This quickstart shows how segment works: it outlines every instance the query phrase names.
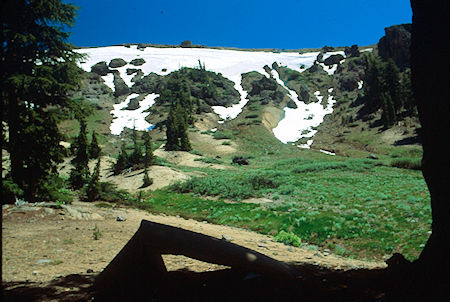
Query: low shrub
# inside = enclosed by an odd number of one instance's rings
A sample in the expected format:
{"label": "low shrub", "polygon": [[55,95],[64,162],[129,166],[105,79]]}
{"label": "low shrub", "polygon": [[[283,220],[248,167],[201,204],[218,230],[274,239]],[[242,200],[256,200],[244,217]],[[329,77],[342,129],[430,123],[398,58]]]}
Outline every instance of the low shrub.
{"label": "low shrub", "polygon": [[404,169],[417,170],[421,170],[422,167],[421,160],[420,158],[408,158],[402,157],[404,158],[396,158],[391,161],[390,166]]}
{"label": "low shrub", "polygon": [[256,118],[260,115],[253,113],[246,115],[245,118]]}
{"label": "low shrub", "polygon": [[232,133],[229,131],[217,131],[213,133],[213,138],[216,139],[231,139],[232,137]]}
{"label": "low shrub", "polygon": [[287,245],[291,245],[297,247],[301,246],[301,239],[296,235],[290,232],[289,233],[283,230],[281,230],[278,234],[274,236],[274,239],[275,241],[283,243]]}

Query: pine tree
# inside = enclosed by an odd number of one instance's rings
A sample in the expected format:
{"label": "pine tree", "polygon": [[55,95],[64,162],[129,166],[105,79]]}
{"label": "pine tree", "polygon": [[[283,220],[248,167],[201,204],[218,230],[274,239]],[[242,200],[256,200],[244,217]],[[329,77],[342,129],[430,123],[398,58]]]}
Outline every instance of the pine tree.
{"label": "pine tree", "polygon": [[92,174],[86,190],[86,200],[89,201],[94,201],[99,198],[100,186],[99,182],[100,174],[100,167],[101,159],[99,156],[94,170]]}
{"label": "pine tree", "polygon": [[101,153],[101,149],[98,144],[97,137],[95,131],[93,131],[92,134],[91,143],[89,147],[89,158],[91,159],[95,159],[99,157]]}
{"label": "pine tree", "polygon": [[143,185],[140,187],[144,188],[150,186],[152,183],[153,185],[153,179],[149,177],[147,167],[144,168]]}
{"label": "pine tree", "polygon": [[63,159],[63,148],[58,144],[62,138],[51,112],[45,108],[50,105],[65,106],[68,99],[67,92],[78,87],[80,78],[76,61],[80,57],[66,41],[69,36],[64,30],[68,26],[72,26],[75,19],[75,6],[63,3],[59,0],[38,1],[34,0],[5,0],[1,2],[0,12],[2,21],[2,27],[0,55],[2,68],[0,75],[0,88],[2,104],[2,120],[8,125],[8,137],[7,148],[10,155],[12,180],[25,192],[27,200],[40,199],[36,195],[37,189],[48,176],[56,173],[56,165]]}
{"label": "pine tree", "polygon": [[73,167],[70,173],[69,182],[74,189],[80,189],[86,182],[88,178],[89,174],[89,170],[88,165],[89,161],[86,131],[86,122],[83,118],[79,120],[80,125],[80,129],[79,134],[74,143],[73,148],[75,155],[71,162]]}
{"label": "pine tree", "polygon": [[144,147],[145,151],[144,160],[144,167],[147,168],[151,165],[153,164],[154,158],[153,152],[151,144],[151,137],[148,131],[147,131],[143,133]]}
{"label": "pine tree", "polygon": [[138,143],[137,138],[137,132],[135,128],[136,127],[133,127],[132,132],[133,147],[133,151],[131,155],[129,157],[129,162],[130,166],[136,165],[141,163],[143,159],[141,147]]}
{"label": "pine tree", "polygon": [[379,97],[380,100],[382,104],[382,110],[383,108],[382,117],[383,124],[385,128],[389,128],[391,126],[395,123],[396,119],[395,107],[390,95],[386,92],[382,92]]}
{"label": "pine tree", "polygon": [[97,159],[101,154],[101,149],[98,143],[97,135],[95,131],[93,131],[92,134],[91,138],[91,142],[88,149],[89,158],[92,159]]}
{"label": "pine tree", "polygon": [[121,173],[128,165],[129,158],[127,153],[125,149],[125,144],[122,144],[120,153],[119,154],[116,162],[113,166],[113,171],[114,175],[117,175]]}
{"label": "pine tree", "polygon": [[387,93],[388,92],[393,103],[396,111],[399,110],[402,105],[401,101],[400,92],[400,73],[399,69],[393,60],[390,58],[385,65],[383,76],[384,81]]}
{"label": "pine tree", "polygon": [[371,111],[375,111],[383,106],[380,99],[380,95],[383,90],[383,81],[382,77],[383,73],[383,69],[382,62],[378,59],[371,55],[368,60],[368,66],[365,75],[365,79],[364,92],[366,100],[366,107]]}

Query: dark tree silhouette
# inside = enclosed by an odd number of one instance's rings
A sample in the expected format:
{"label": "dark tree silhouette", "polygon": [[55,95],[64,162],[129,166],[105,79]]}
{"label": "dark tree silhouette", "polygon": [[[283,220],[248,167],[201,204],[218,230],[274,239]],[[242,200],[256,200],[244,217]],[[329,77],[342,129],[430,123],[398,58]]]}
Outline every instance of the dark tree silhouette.
{"label": "dark tree silhouette", "polygon": [[[73,46],[65,42],[70,35],[64,31],[67,26],[72,26],[75,19],[75,6],[63,3],[59,0],[38,1],[34,0],[3,0],[0,8],[2,24],[0,57],[2,68],[0,76],[0,87],[2,103],[2,121],[6,121],[9,136],[7,147],[10,154],[12,180],[24,190],[27,198],[32,200],[39,197],[35,195],[37,187],[44,178],[55,171],[55,165],[62,160],[62,149],[59,145],[60,135],[55,121],[46,108],[50,105],[65,105],[68,99],[67,92],[77,87],[79,82],[79,69],[76,65],[76,60],[81,56],[72,50]],[[40,154],[37,158],[35,152]]]}
{"label": "dark tree silhouette", "polygon": [[448,137],[444,133],[448,132],[449,126],[449,110],[448,59],[449,49],[448,38],[449,34],[448,29],[449,12],[448,1],[410,0],[413,11],[412,42],[411,48],[412,82],[414,95],[418,108],[419,116],[422,127],[422,138],[423,150],[422,171],[431,195],[432,221],[432,232],[417,262],[425,274],[431,278],[443,278],[447,281],[450,268],[449,258],[450,253],[449,246],[450,231],[449,218],[449,158]]}

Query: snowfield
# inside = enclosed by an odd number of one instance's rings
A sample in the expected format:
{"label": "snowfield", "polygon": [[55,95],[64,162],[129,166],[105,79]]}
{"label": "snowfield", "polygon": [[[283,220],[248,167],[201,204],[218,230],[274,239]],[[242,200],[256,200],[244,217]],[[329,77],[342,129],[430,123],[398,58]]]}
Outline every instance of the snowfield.
{"label": "snowfield", "polygon": [[113,105],[113,109],[111,112],[113,116],[113,120],[110,127],[111,133],[115,135],[119,135],[125,127],[130,129],[134,128],[139,131],[151,129],[153,125],[147,122],[144,118],[149,114],[144,111],[151,107],[155,103],[155,99],[160,95],[152,93],[146,96],[143,100],[139,102],[140,107],[135,110],[123,110],[127,107],[130,100],[139,96],[138,94],[133,94],[129,95],[125,101],[119,104]]}
{"label": "snowfield", "polygon": [[[270,66],[275,62],[279,65],[301,72],[313,65],[319,52],[313,52],[301,54],[293,52],[273,52],[226,50],[202,48],[165,48],[147,47],[143,49],[138,49],[136,44],[129,47],[117,46],[79,49],[78,52],[89,55],[84,61],[80,63],[80,67],[86,71],[90,72],[92,66],[99,62],[104,61],[108,64],[113,59],[122,57],[128,64],[122,67],[109,69],[118,70],[122,78],[130,88],[132,84],[131,79],[134,75],[126,75],[126,68],[141,69],[145,76],[151,72],[161,75],[166,75],[183,67],[198,67],[200,62],[209,71],[220,73],[225,77],[234,82],[235,89],[240,93],[241,99],[239,103],[229,107],[213,106],[212,110],[224,120],[236,118],[248,101],[246,92],[241,85],[242,74],[252,71],[256,71],[268,76],[263,67],[266,65]],[[287,89],[289,96],[297,105],[298,109],[284,108],[285,116],[273,131],[276,137],[283,142],[295,141],[302,137],[311,137],[316,133],[311,128],[321,123],[324,115],[332,112],[333,99],[329,100],[327,108],[319,104],[320,100],[317,94],[318,102],[307,105],[299,101],[295,92],[288,89],[279,78],[277,73],[273,70],[272,74],[280,85]],[[118,135],[126,127],[141,130],[147,129],[153,125],[145,121],[146,114],[144,110],[148,109],[153,103],[158,94],[149,94],[140,104],[140,108],[136,110],[123,110],[131,99],[138,95],[133,94],[120,104],[114,105],[114,110],[111,112],[115,118],[111,126],[111,133]],[[109,74],[102,77],[107,85],[114,90],[113,75]],[[144,64],[140,66],[129,64],[130,60],[141,58],[145,60]],[[334,66],[326,71],[331,73],[335,70]],[[333,54],[342,52],[326,53],[326,57]]]}

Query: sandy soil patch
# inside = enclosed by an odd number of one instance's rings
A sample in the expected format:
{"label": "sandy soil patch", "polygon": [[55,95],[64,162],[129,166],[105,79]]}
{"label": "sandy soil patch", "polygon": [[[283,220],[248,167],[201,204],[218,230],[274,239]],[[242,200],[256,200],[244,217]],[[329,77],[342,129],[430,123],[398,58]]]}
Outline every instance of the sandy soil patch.
{"label": "sandy soil patch", "polygon": [[[142,219],[186,229],[219,238],[228,237],[232,242],[249,248],[279,260],[289,262],[314,264],[337,269],[368,268],[385,267],[384,262],[367,262],[343,258],[331,254],[288,246],[274,241],[272,237],[237,228],[212,224],[170,216],[150,214],[144,211],[127,208],[98,208],[92,203],[75,202],[70,207],[79,212],[90,214],[87,219],[77,219],[73,217],[64,209],[53,209],[49,211],[42,207],[38,207],[34,210],[14,210],[13,206],[7,205],[2,208],[4,217],[2,244],[3,252],[3,281],[22,281],[27,280],[35,282],[52,280],[57,277],[72,274],[85,274],[88,270],[94,273],[100,272],[110,262],[137,230]],[[224,267],[198,261],[182,256],[166,255],[164,260],[168,270],[176,270],[182,268],[194,271],[204,271],[215,270]],[[94,241],[93,234],[96,225],[100,231],[101,237]],[[126,221],[117,221],[118,215],[124,216]],[[89,217],[98,217],[90,220]]]}
{"label": "sandy soil patch", "polygon": [[[153,179],[153,184],[150,186],[145,188],[141,188],[143,181],[143,176],[144,169],[125,171],[124,173],[117,175],[113,175],[111,168],[112,164],[115,162],[114,158],[106,156],[101,157],[101,174],[100,181],[111,182],[117,185],[117,188],[127,190],[131,193],[141,189],[144,190],[154,190],[162,188],[179,181],[184,181],[195,175],[196,176],[200,175],[199,173],[189,172],[183,172],[171,167],[161,166],[151,166],[148,170],[149,177]],[[66,158],[64,163],[60,166],[60,174],[68,176],[72,167],[70,163],[71,158]],[[94,168],[97,160],[91,160],[89,165],[92,172]]]}
{"label": "sandy soil patch", "polygon": [[178,151],[165,151],[162,145],[160,148],[154,151],[154,155],[162,158],[166,160],[170,163],[175,164],[180,166],[197,167],[205,167],[217,169],[226,169],[230,167],[224,165],[218,164],[210,164],[197,160],[203,157],[201,156],[193,154],[188,152]]}

